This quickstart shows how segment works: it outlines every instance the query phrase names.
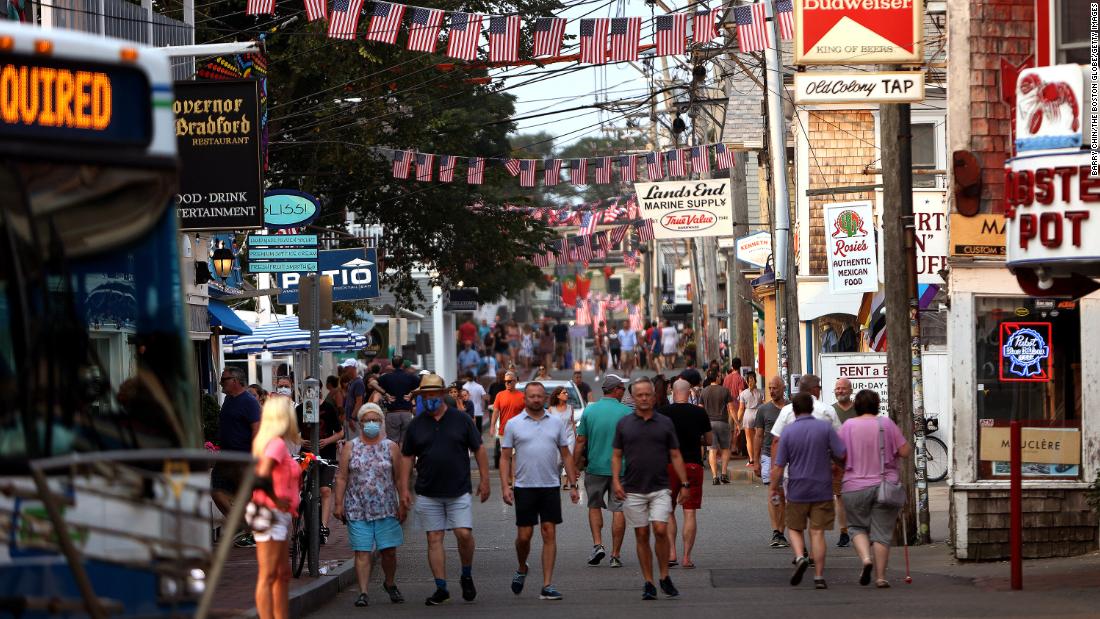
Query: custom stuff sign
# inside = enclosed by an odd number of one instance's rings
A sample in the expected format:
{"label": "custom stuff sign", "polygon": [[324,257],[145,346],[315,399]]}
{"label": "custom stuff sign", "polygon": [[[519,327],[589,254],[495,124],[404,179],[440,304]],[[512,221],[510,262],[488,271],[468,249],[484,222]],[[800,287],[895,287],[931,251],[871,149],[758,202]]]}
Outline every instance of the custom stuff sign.
{"label": "custom stuff sign", "polygon": [[653,220],[655,239],[665,239],[696,238],[710,236],[731,236],[733,232],[731,187],[729,179],[713,179],[651,183],[635,183],[640,210],[642,217]]}
{"label": "custom stuff sign", "polygon": [[879,287],[876,244],[872,202],[868,201],[824,204],[826,255],[830,287],[830,291],[835,294],[877,291]]}
{"label": "custom stuff sign", "polygon": [[924,10],[922,0],[794,0],[795,25],[795,64],[842,64],[846,65],[867,64],[916,63],[921,61]]}
{"label": "custom stuff sign", "polygon": [[181,230],[246,230],[264,228],[264,222],[260,138],[261,124],[260,120],[258,82],[251,80],[231,80],[227,81],[188,81],[175,83],[176,137],[181,164],[180,193],[176,196]]}

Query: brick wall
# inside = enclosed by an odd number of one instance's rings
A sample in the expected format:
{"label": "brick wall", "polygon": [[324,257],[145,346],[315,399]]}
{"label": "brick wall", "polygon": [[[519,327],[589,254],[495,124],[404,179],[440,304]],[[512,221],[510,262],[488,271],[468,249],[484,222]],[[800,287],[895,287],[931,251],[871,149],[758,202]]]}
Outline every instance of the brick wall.
{"label": "brick wall", "polygon": [[[1084,554],[1098,549],[1097,535],[1100,518],[1085,502],[1083,490],[1024,490],[1022,503],[1023,513],[1023,555],[1025,559],[1070,556]],[[967,502],[967,558],[971,560],[1003,560],[1009,558],[1010,507],[1008,491],[969,491]]]}
{"label": "brick wall", "polygon": [[[874,118],[870,110],[846,110],[842,111],[810,111],[808,117],[807,137],[810,148],[808,166],[808,188],[813,189],[873,184],[876,176],[864,174],[865,168],[878,166],[875,144]],[[873,192],[811,196],[809,207],[810,275],[822,275],[827,273],[826,262],[823,205],[829,203],[862,200],[874,200]]]}
{"label": "brick wall", "polygon": [[1002,212],[1004,192],[1004,162],[1011,154],[1011,130],[1010,107],[1001,100],[1000,62],[1002,58],[1017,67],[1034,52],[1034,0],[1001,0],[995,3],[984,0],[970,0],[970,42],[970,150],[974,153],[982,167],[981,212]]}

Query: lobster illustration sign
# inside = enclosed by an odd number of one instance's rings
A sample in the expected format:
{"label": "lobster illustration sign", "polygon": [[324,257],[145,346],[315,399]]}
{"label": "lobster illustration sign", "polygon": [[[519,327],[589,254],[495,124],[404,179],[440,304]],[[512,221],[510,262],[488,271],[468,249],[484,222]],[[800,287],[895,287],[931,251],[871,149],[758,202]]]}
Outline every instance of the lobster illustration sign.
{"label": "lobster illustration sign", "polygon": [[824,212],[826,237],[826,253],[830,286],[830,291],[837,294],[850,293],[875,292],[878,288],[877,256],[873,208],[872,201],[824,204]]}
{"label": "lobster illustration sign", "polygon": [[1077,65],[1061,65],[1027,69],[1019,73],[1016,89],[1016,144],[1018,152],[1073,148],[1081,148],[1085,121],[1083,117],[1084,87],[1085,79],[1081,68]]}

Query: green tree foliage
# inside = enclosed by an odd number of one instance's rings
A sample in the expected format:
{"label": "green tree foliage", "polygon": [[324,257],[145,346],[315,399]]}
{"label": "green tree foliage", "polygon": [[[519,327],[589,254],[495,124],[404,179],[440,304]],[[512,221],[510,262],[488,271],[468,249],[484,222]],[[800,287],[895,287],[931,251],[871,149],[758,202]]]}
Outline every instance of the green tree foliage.
{"label": "green tree foliage", "polygon": [[[268,186],[300,189],[320,197],[325,207],[317,225],[341,227],[347,211],[355,214],[357,223],[381,226],[381,284],[407,306],[423,303],[412,275],[416,271],[430,272],[433,284],[451,288],[459,281],[479,287],[482,299],[495,299],[542,280],[541,271],[523,259],[553,233],[521,212],[505,210],[502,205],[524,203],[516,181],[501,167],[488,166],[483,186],[466,184],[464,160],[460,160],[454,183],[426,183],[392,178],[392,149],[467,156],[505,157],[512,151],[508,135],[515,125],[505,121],[514,114],[514,97],[507,92],[508,81],[490,80],[487,70],[443,57],[445,41],[440,42],[437,55],[405,51],[407,32],[402,32],[394,46],[362,40],[371,4],[366,4],[355,41],[328,40],[324,22],[305,23],[301,0],[278,1],[277,17],[299,16],[296,20],[243,16],[244,0],[208,5],[199,19],[198,42],[224,40],[227,31],[239,30],[238,39],[264,31],[269,61],[269,102],[270,168],[266,176]],[[463,10],[494,14],[550,15],[561,10],[558,0],[488,1],[457,1],[417,3],[446,10]],[[528,49],[531,42],[527,24],[522,45]]]}
{"label": "green tree foliage", "polygon": [[633,190],[632,186],[625,186],[618,182],[619,174],[616,161],[610,184],[594,184],[594,170],[590,160],[588,177],[591,184],[575,186],[569,183],[568,160],[574,158],[589,158],[599,156],[614,156],[644,149],[646,143],[644,138],[639,135],[620,137],[609,137],[603,136],[585,137],[560,147],[553,143],[553,137],[549,134],[541,132],[519,135],[512,141],[517,145],[534,145],[517,151],[517,156],[540,158],[563,158],[562,180],[558,185],[550,187],[537,187],[532,197],[535,205],[559,207],[572,204],[589,203],[614,197],[629,195]]}

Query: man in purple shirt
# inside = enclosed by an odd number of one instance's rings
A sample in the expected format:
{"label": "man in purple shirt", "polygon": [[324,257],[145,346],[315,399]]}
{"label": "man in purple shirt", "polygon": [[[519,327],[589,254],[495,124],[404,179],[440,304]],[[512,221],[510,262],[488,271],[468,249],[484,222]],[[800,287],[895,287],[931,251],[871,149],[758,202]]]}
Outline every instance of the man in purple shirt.
{"label": "man in purple shirt", "polygon": [[770,498],[773,502],[779,498],[779,481],[786,466],[786,525],[790,532],[791,545],[796,557],[795,568],[790,580],[792,587],[799,584],[809,564],[805,555],[805,540],[803,532],[809,522],[811,546],[815,571],[815,589],[827,589],[823,575],[825,560],[825,531],[833,528],[835,513],[833,503],[831,461],[844,462],[845,448],[829,421],[815,419],[812,415],[814,403],[811,395],[801,392],[791,398],[795,420],[785,428],[773,461],[770,488]]}

